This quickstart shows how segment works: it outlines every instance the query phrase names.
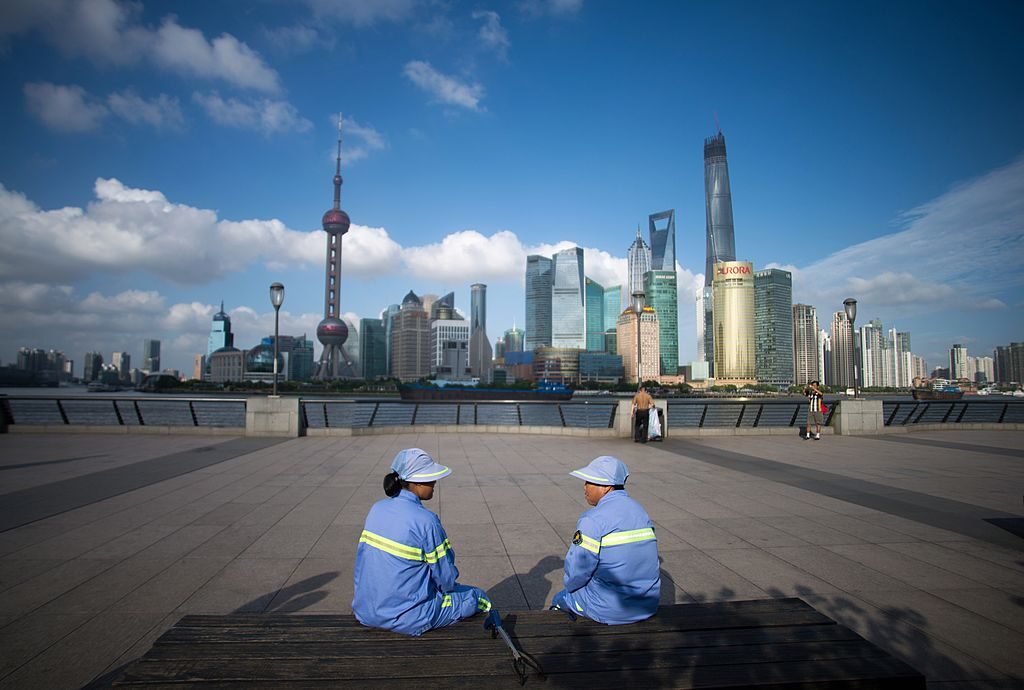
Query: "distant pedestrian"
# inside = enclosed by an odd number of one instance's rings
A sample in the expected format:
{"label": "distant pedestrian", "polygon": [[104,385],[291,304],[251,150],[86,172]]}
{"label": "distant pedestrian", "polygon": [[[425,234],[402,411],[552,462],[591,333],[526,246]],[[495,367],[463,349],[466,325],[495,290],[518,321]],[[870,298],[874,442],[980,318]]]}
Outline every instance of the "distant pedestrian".
{"label": "distant pedestrian", "polygon": [[648,433],[649,417],[650,411],[654,404],[653,398],[648,394],[645,388],[641,386],[633,398],[632,403],[632,409],[634,425],[634,441],[644,443],[648,442]]}
{"label": "distant pedestrian", "polygon": [[[813,438],[815,440],[820,440],[820,434],[823,423],[823,394],[820,389],[818,380],[813,380],[804,388],[804,394],[808,399],[808,410],[806,422],[806,436],[802,437],[806,440]],[[812,437],[811,429],[812,425],[815,427],[815,432]]]}
{"label": "distant pedestrian", "polygon": [[428,630],[443,627],[491,608],[491,601],[481,589],[457,583],[458,573],[454,553],[438,516],[424,507],[421,502],[432,498],[436,481],[451,474],[451,469],[437,463],[424,451],[417,447],[399,451],[391,465],[392,472],[384,477],[384,491],[388,497],[373,505],[367,517],[356,552],[352,609],[357,619],[365,625],[411,635],[419,635]]}
{"label": "distant pedestrian", "polygon": [[564,589],[554,596],[552,606],[610,625],[631,623],[649,618],[657,611],[660,597],[660,570],[656,536],[649,516],[644,509],[623,487],[630,473],[625,464],[612,456],[601,456],[569,474],[584,481],[585,498],[593,508],[580,515],[564,564]]}

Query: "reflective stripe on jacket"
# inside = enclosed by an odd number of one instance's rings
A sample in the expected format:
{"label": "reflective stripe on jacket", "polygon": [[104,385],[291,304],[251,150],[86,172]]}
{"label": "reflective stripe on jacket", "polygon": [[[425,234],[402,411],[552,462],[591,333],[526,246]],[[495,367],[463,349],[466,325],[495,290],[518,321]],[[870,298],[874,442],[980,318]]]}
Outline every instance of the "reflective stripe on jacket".
{"label": "reflective stripe on jacket", "polygon": [[630,623],[648,618],[657,611],[660,593],[660,575],[656,536],[650,519],[645,510],[623,490],[613,490],[604,496],[595,507],[582,514],[577,524],[577,532],[565,558],[564,581],[566,590],[572,593],[577,612],[591,619],[610,624]]}
{"label": "reflective stripe on jacket", "polygon": [[[404,489],[396,496],[379,501],[370,509],[356,552],[352,609],[358,620],[365,625],[415,635],[450,622],[453,615],[456,620],[490,608],[490,604],[475,587],[457,589],[458,570],[450,543],[437,515],[425,508],[414,494]],[[478,593],[462,592],[471,589]]]}

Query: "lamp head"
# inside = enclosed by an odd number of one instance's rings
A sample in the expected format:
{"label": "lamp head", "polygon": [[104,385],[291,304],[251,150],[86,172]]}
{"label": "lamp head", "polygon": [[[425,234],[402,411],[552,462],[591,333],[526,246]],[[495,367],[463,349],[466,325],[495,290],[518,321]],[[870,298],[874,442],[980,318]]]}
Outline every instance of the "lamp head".
{"label": "lamp head", "polygon": [[275,310],[279,309],[283,302],[284,298],[284,285],[278,282],[275,282],[270,285],[270,296],[271,302]]}
{"label": "lamp head", "polygon": [[852,298],[848,298],[843,302],[846,315],[849,321],[855,322],[857,310],[857,300]]}
{"label": "lamp head", "polygon": [[632,293],[632,307],[635,313],[639,315],[642,312],[645,305],[645,293],[642,291],[636,291]]}

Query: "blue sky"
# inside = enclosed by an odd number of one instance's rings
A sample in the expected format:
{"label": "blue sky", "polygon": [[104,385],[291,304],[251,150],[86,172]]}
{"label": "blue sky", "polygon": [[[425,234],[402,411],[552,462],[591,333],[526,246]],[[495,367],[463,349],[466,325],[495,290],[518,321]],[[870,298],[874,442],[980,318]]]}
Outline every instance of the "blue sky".
{"label": "blue sky", "polygon": [[680,272],[680,351],[684,362],[696,354],[692,293],[705,261],[702,143],[720,124],[728,143],[738,258],[794,270],[795,299],[816,305],[823,321],[850,295],[860,300],[858,323],[874,318],[912,333],[913,351],[937,366],[955,341],[977,355],[1024,336],[1024,90],[1023,7],[1018,3],[621,3],[574,0],[478,3],[409,0],[206,3],[16,0],[0,5],[0,283],[8,302],[0,318],[0,360],[11,361],[20,345],[61,348],[79,364],[86,350],[128,351],[138,363],[143,337],[164,341],[164,365],[191,371],[191,353],[204,352],[211,317],[223,298],[243,348],[274,329],[266,286],[277,280],[287,285],[281,331],[312,334],[322,314],[324,240],[318,221],[330,204],[337,111],[345,116],[342,206],[354,221],[343,248],[342,312],[371,317],[406,293],[456,293],[456,306],[468,312],[470,284],[487,283],[490,339],[523,319],[524,256],[576,244],[586,249],[586,273],[606,285],[624,279],[626,248],[649,213],[675,208]]}

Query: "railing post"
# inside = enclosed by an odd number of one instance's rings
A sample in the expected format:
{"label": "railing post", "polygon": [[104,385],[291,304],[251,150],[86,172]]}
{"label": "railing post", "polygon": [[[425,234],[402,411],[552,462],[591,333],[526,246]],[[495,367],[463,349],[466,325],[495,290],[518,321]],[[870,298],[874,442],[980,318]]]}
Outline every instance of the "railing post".
{"label": "railing post", "polygon": [[758,411],[756,415],[753,423],[753,427],[757,427],[764,408],[764,404],[763,402],[759,404]]}
{"label": "railing post", "polygon": [[522,426],[521,403],[516,403],[516,408],[518,424],[520,426]]}
{"label": "railing post", "polygon": [[118,404],[116,399],[113,399],[112,402],[116,417],[120,426],[124,426],[124,421],[120,412]]}
{"label": "railing post", "polygon": [[704,403],[700,420],[697,428],[703,428],[706,415],[708,408],[708,403]]}
{"label": "railing post", "polygon": [[189,409],[193,422],[193,427],[198,427],[199,425],[196,413],[194,407],[193,401],[189,401]]}
{"label": "railing post", "polygon": [[1001,412],[997,423],[1003,423],[1004,418],[1006,413],[1008,410],[1009,403],[1004,403],[1003,406],[1002,412]]}
{"label": "railing post", "polygon": [[558,410],[562,425],[563,429],[566,425],[564,415],[561,404],[560,403],[556,403],[557,408]]}
{"label": "railing post", "polygon": [[136,414],[137,420],[140,426],[144,426],[145,424],[138,402],[138,400],[133,400],[134,410]]}
{"label": "railing post", "polygon": [[325,429],[330,428],[329,424],[329,420],[327,407],[327,403],[325,400],[322,404],[324,419]]}
{"label": "railing post", "polygon": [[64,424],[69,425],[70,423],[61,401],[58,399],[56,401],[58,409]]}
{"label": "railing post", "polygon": [[954,403],[950,403],[950,407],[949,408],[943,417],[941,423],[946,423],[948,419],[956,405],[955,401]]}
{"label": "railing post", "polygon": [[411,422],[411,426],[415,426],[419,407],[419,403],[414,403],[414,408],[412,417]]}
{"label": "railing post", "polygon": [[895,417],[898,412],[901,404],[897,402],[895,407],[889,417],[886,421],[884,426],[890,426]]}
{"label": "railing post", "polygon": [[968,407],[968,403],[963,401],[962,407],[958,416],[955,423],[960,423]]}
{"label": "railing post", "polygon": [[367,427],[372,427],[377,413],[379,409],[380,402],[374,402],[374,409],[372,413],[368,422]]}
{"label": "railing post", "polygon": [[793,427],[796,423],[802,403],[796,403],[795,408],[788,427]]}
{"label": "railing post", "polygon": [[743,403],[736,423],[734,428],[738,428],[741,426],[743,419],[745,413],[746,403]]}

